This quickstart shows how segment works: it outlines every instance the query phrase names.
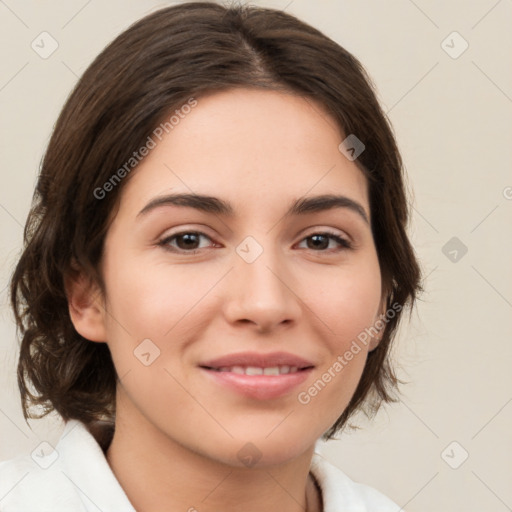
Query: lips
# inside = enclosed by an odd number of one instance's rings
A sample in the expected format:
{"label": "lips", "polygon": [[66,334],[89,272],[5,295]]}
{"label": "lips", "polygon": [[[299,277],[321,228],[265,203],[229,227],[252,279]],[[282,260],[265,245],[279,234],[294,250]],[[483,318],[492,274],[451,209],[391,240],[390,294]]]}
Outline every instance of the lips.
{"label": "lips", "polygon": [[236,365],[231,367],[222,367],[218,369],[212,369],[213,371],[226,372],[231,372],[236,374],[245,375],[282,375],[292,373],[296,373],[300,369],[295,366],[283,365],[268,367],[246,366],[240,366]]}
{"label": "lips", "polygon": [[222,369],[238,367],[247,368],[281,368],[286,367],[301,370],[308,368],[314,367],[314,363],[294,354],[283,352],[277,352],[264,354],[253,352],[244,352],[246,353],[232,354],[203,362],[199,366],[209,369],[218,371]]}
{"label": "lips", "polygon": [[283,352],[277,352],[269,354],[247,353],[232,354],[203,362],[199,366],[210,381],[246,398],[261,400],[269,400],[279,398],[287,395],[301,384],[308,378],[315,366],[312,362],[296,355]]}

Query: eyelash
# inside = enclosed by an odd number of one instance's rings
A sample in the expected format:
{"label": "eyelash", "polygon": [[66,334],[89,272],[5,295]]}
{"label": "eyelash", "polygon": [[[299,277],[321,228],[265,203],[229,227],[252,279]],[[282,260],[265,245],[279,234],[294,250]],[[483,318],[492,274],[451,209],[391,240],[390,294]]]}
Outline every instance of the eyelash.
{"label": "eyelash", "polygon": [[[167,237],[158,242],[158,245],[171,252],[182,254],[195,254],[201,251],[202,249],[185,250],[173,248],[169,245],[169,242],[181,236],[192,234],[204,237],[211,239],[208,235],[198,231],[183,231]],[[336,242],[341,246],[336,252],[353,248],[352,244],[346,239],[335,233],[327,231],[322,231],[311,234],[300,241],[302,242],[318,235],[327,237]],[[325,253],[329,253],[333,250],[326,249],[318,250],[310,249],[314,252]]]}

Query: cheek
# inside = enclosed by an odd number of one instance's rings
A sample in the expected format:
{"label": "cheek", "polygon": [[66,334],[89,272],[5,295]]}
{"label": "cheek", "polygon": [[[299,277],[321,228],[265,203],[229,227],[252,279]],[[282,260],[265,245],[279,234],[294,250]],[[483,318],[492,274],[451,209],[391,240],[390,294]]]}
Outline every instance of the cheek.
{"label": "cheek", "polygon": [[[122,258],[111,253],[110,265],[106,260],[104,269],[108,294],[108,310],[106,315],[107,339],[117,373],[121,377],[129,374],[131,381],[149,389],[168,389],[170,376],[163,371],[168,370],[174,374],[181,373],[177,362],[186,360],[189,346],[211,320],[211,315],[217,310],[211,304],[215,285],[225,272],[216,269],[200,271],[189,265],[177,265],[173,267],[157,263],[146,262],[143,266],[139,261]],[[183,399],[182,407],[186,408],[187,396],[179,394],[172,399],[174,404]],[[184,383],[188,375],[179,375],[180,382]],[[135,394],[143,391],[134,389]]]}
{"label": "cheek", "polygon": [[373,325],[378,316],[381,297],[381,276],[376,256],[367,258],[352,265],[338,268],[331,274],[325,274],[321,277],[317,276],[314,282],[309,283],[308,290],[309,303],[312,309],[322,321],[331,343],[336,350],[341,350],[361,333]]}
{"label": "cheek", "polygon": [[317,293],[309,293],[309,303],[313,311],[320,319],[318,337],[323,340],[327,349],[325,358],[316,380],[309,385],[298,398],[298,402],[314,411],[316,415],[329,414],[329,421],[334,422],[346,407],[356,389],[364,369],[369,348],[370,337],[368,331],[375,323],[378,317],[381,297],[381,276],[376,255],[349,266],[337,268],[333,275],[317,278],[314,287],[312,282],[308,290],[317,290]]}
{"label": "cheek", "polygon": [[193,272],[186,265],[170,268],[160,264],[146,264],[142,265],[138,262],[116,258],[117,263],[105,269],[105,275],[109,277],[106,285],[109,292],[109,313],[107,320],[111,329],[118,332],[120,325],[135,338],[145,337],[161,339],[179,322],[186,317],[188,322],[189,315],[193,316],[195,307],[214,285],[218,278],[215,272]]}

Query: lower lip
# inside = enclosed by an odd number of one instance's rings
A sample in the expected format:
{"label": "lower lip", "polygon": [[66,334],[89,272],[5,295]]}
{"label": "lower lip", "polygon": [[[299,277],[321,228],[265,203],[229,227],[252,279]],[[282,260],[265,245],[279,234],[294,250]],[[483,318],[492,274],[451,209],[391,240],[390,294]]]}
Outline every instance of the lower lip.
{"label": "lower lip", "polygon": [[201,368],[212,380],[249,398],[260,400],[267,400],[279,398],[289,393],[305,381],[310,375],[313,369],[311,368],[287,374],[275,375],[251,375],[239,374],[231,372],[222,372]]}

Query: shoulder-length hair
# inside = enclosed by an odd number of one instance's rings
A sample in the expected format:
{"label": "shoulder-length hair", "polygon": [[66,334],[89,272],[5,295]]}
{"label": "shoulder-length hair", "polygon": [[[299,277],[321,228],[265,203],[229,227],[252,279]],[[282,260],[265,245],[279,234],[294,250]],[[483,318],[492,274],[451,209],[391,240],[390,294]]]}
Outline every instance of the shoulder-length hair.
{"label": "shoulder-length hair", "polygon": [[[356,162],[368,180],[373,238],[376,246],[388,308],[396,312],[388,320],[379,346],[370,352],[360,381],[350,403],[323,438],[331,438],[357,409],[374,413],[382,402],[393,401],[398,381],[389,358],[389,349],[405,305],[412,306],[420,286],[420,270],[406,232],[408,210],[401,159],[390,124],[377,101],[372,82],[358,60],[333,40],[288,13],[272,9],[238,5],[227,7],[208,2],[190,2],[159,10],[136,22],[105,48],[82,75],[62,110],[44,156],[24,234],[24,249],[11,280],[11,301],[21,339],[18,380],[25,419],[41,417],[55,410],[66,420],[74,418],[87,423],[115,418],[116,373],[107,344],[90,342],[77,333],[70,319],[64,281],[79,266],[105,290],[99,269],[105,236],[122,191],[131,174],[111,186],[108,195],[100,190],[169,115],[189,100],[211,92],[247,87],[286,91],[321,103],[338,123],[342,135],[354,134],[366,146]],[[41,406],[39,415],[30,410],[33,405]]]}

